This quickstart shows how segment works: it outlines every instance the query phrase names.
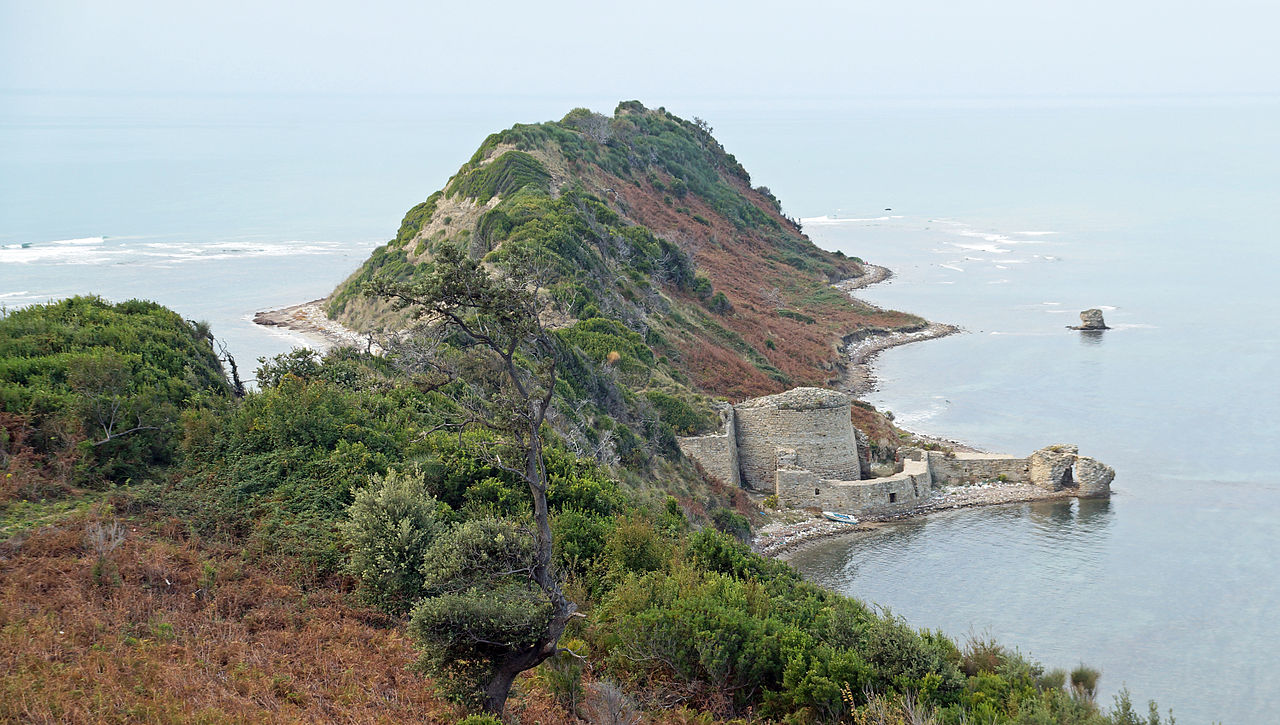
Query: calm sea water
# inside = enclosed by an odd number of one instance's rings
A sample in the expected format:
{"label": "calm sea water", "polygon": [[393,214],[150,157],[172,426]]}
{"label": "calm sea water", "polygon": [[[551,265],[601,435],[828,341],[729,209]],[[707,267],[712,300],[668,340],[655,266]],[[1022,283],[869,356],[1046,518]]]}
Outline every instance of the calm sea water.
{"label": "calm sea water", "polygon": [[[1105,698],[1122,685],[1173,708],[1183,722],[1266,723],[1279,706],[1280,578],[1280,395],[1271,377],[1280,369],[1280,299],[1274,281],[1280,249],[1280,102],[1273,98],[938,101],[702,98],[669,100],[668,109],[709,120],[725,145],[799,217],[818,243],[892,267],[899,276],[864,293],[874,302],[964,326],[967,334],[891,350],[878,361],[879,389],[869,397],[909,427],[1020,455],[1051,442],[1073,442],[1119,471],[1111,501],[1025,505],[957,512],[810,549],[794,560],[814,580],[888,607],[914,624],[957,635],[990,633],[1050,666],[1072,667],[1082,660],[1104,671]],[[395,230],[404,211],[440,186],[489,132],[517,122],[556,118],[576,105],[608,111],[618,99],[315,97],[48,96],[0,94],[0,302],[11,307],[77,293],[157,299],[192,318],[207,319],[243,364],[301,342],[247,322],[253,311],[321,297]],[[1067,330],[1079,309],[1102,306],[1114,330],[1092,338]]]}

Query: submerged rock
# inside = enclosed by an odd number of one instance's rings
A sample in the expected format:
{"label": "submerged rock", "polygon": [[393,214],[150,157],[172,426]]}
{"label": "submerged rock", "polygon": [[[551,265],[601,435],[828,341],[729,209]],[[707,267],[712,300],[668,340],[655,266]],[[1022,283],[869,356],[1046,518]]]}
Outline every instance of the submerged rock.
{"label": "submerged rock", "polygon": [[1102,310],[1096,308],[1092,308],[1080,312],[1081,325],[1072,327],[1072,329],[1081,330],[1102,330],[1109,329],[1105,323]]}

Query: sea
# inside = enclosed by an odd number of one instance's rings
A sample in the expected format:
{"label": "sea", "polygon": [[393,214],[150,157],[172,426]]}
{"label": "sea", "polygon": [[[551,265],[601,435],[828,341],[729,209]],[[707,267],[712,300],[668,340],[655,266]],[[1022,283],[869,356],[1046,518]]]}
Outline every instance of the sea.
{"label": "sea", "polygon": [[[1110,500],[1032,503],[957,511],[819,543],[791,558],[807,578],[881,606],[911,624],[966,639],[992,637],[1051,669],[1087,664],[1102,671],[1101,703],[1126,687],[1137,702],[1154,699],[1183,723],[1273,722],[1280,703],[1280,343],[1280,99],[1274,96],[915,98],[706,97],[640,100],[711,124],[718,139],[799,219],[816,243],[891,268],[894,278],[858,293],[868,301],[962,327],[962,334],[888,350],[875,360],[876,389],[865,397],[909,429],[1019,456],[1053,443],[1073,443],[1118,471]],[[489,133],[515,123],[556,119],[577,105],[609,113],[620,98],[588,97],[321,95],[288,96],[0,92],[0,308],[11,309],[77,294],[156,300],[211,326],[247,372],[261,359],[314,341],[251,323],[253,313],[323,297],[395,231],[404,212],[442,185]],[[1102,309],[1112,330],[1088,335],[1067,329],[1087,307]]]}

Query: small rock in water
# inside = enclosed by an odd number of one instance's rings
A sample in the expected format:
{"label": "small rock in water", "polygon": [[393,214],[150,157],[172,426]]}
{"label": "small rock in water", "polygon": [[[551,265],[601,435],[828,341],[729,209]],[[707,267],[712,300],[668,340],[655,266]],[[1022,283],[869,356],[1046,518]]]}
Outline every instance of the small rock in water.
{"label": "small rock in water", "polygon": [[1092,308],[1080,312],[1081,325],[1071,328],[1078,330],[1102,330],[1109,329],[1105,324],[1102,310],[1096,308]]}

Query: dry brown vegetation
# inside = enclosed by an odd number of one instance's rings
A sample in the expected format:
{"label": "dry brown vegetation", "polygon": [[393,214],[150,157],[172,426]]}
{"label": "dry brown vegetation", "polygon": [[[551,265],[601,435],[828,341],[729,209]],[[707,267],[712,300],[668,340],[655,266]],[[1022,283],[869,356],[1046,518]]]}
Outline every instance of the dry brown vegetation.
{"label": "dry brown vegetation", "polygon": [[45,723],[88,722],[399,722],[453,722],[458,711],[432,695],[429,681],[407,668],[415,654],[399,628],[374,612],[350,605],[344,588],[331,585],[305,590],[288,582],[288,575],[255,568],[230,551],[210,550],[183,536],[181,522],[136,520],[125,524],[125,539],[117,549],[99,554],[86,540],[86,532],[100,517],[76,517],[0,544],[0,720]]}
{"label": "dry brown vegetation", "polygon": [[[619,204],[629,217],[674,240],[693,257],[698,271],[708,277],[716,290],[724,293],[733,306],[732,312],[715,318],[723,327],[736,334],[792,380],[790,384],[775,380],[718,339],[715,330],[686,334],[676,341],[682,364],[697,388],[735,399],[771,394],[799,385],[829,385],[839,376],[841,338],[863,329],[911,327],[923,323],[918,316],[867,306],[830,287],[832,281],[819,273],[803,273],[778,259],[778,247],[755,230],[737,228],[693,194],[682,201],[692,214],[681,214],[664,202],[663,194],[647,183],[637,185],[616,177],[604,176],[604,183],[618,191]],[[809,243],[751,189],[735,178],[729,181],[792,235]],[[814,249],[853,277],[862,274],[859,263]],[[668,291],[689,307],[698,303],[689,296]],[[694,213],[709,221],[709,225],[693,221]],[[797,314],[789,317],[778,313],[781,308]]]}
{"label": "dry brown vegetation", "polygon": [[[454,723],[466,713],[435,694],[431,681],[411,668],[417,656],[398,621],[353,602],[348,581],[340,578],[304,586],[295,583],[310,578],[266,561],[245,561],[237,552],[189,537],[183,522],[140,515],[120,522],[125,536],[118,548],[102,551],[85,535],[96,526],[112,526],[108,502],[86,514],[76,514],[0,543],[0,722],[47,723],[312,723]],[[571,714],[551,696],[539,672],[524,676],[508,710],[509,721],[553,725],[589,722]],[[708,716],[684,710],[649,713],[642,723],[713,723]],[[583,682],[590,691],[594,679],[588,670]]]}

